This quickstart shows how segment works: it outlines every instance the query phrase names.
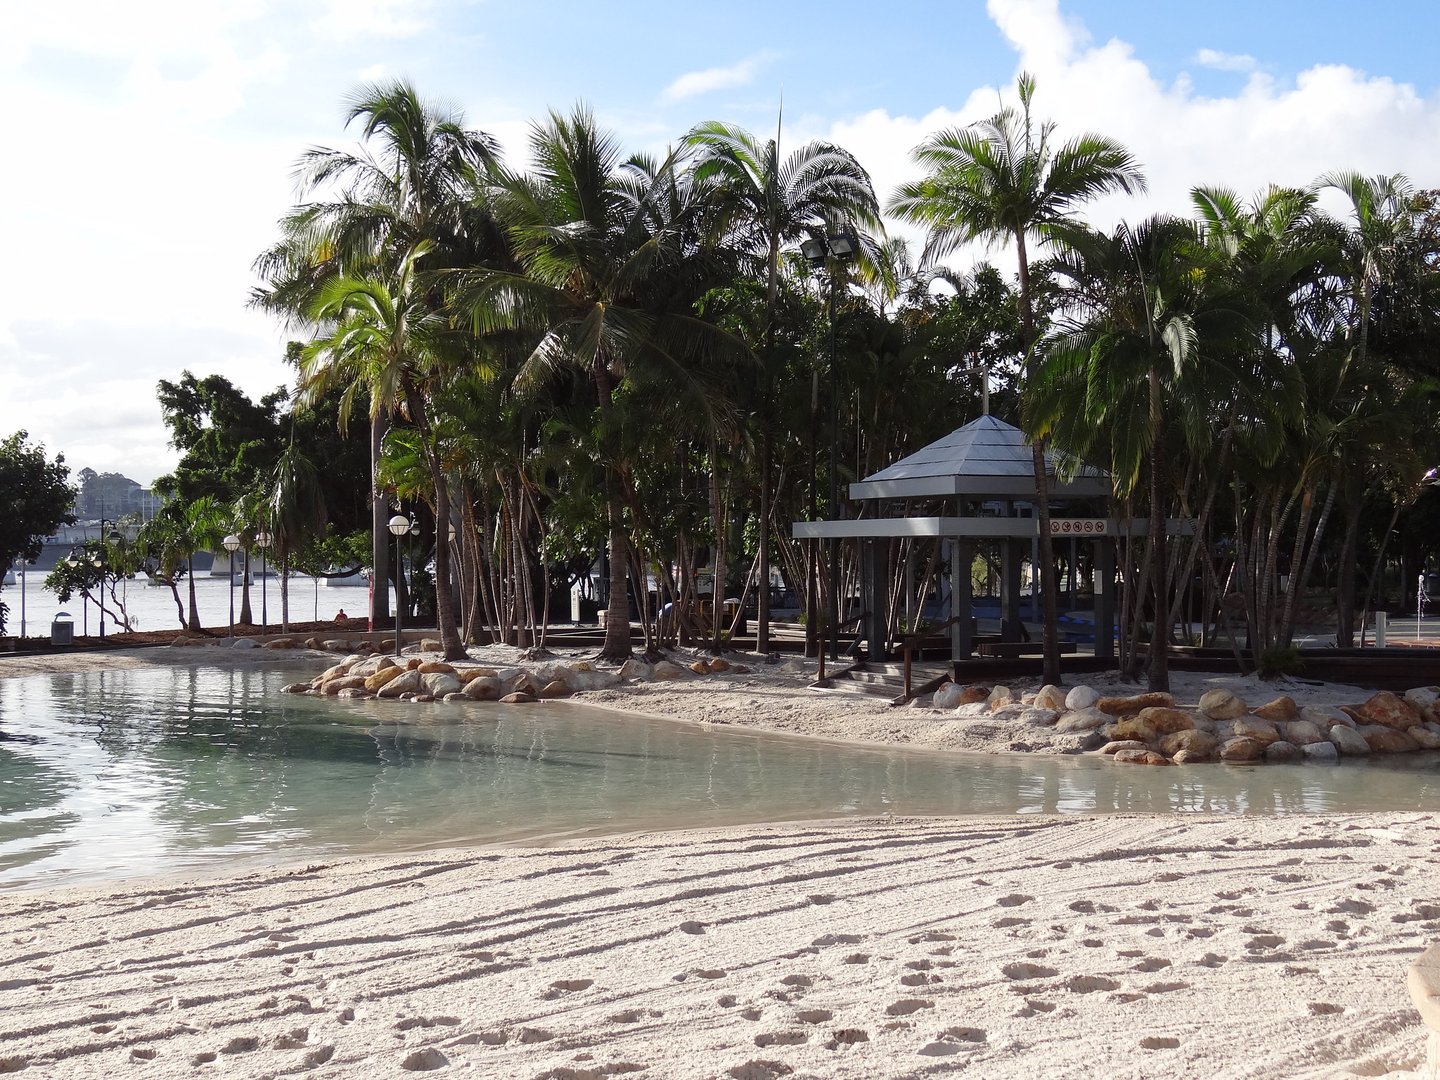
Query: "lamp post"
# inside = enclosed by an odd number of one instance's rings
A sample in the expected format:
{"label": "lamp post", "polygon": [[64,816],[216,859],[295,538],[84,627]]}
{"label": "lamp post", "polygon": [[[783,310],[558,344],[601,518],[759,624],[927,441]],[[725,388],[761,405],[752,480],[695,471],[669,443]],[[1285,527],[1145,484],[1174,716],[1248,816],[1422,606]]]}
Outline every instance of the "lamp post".
{"label": "lamp post", "polygon": [[402,554],[399,538],[407,534],[411,527],[411,520],[403,514],[396,514],[389,519],[388,526],[389,530],[396,539],[396,594],[395,627],[396,632],[395,653],[397,658],[401,656],[402,640],[402,605],[401,600],[403,573]]}
{"label": "lamp post", "polygon": [[[838,433],[839,411],[838,360],[836,333],[836,298],[838,283],[837,263],[853,258],[856,252],[856,242],[853,235],[843,230],[833,232],[827,229],[822,240],[813,236],[801,244],[801,252],[815,270],[826,269],[829,281],[828,314],[829,318],[831,399],[829,484],[830,488],[830,513],[832,520],[842,515],[838,473]],[[831,660],[838,660],[838,636],[840,609],[839,556],[838,539],[831,537],[828,542],[830,582],[829,595],[829,631]]]}
{"label": "lamp post", "polygon": [[[99,571],[99,597],[97,604],[99,611],[99,637],[103,643],[105,636],[105,610],[103,600],[105,581],[105,560],[106,542],[118,543],[122,537],[117,528],[118,523],[101,518],[99,522],[99,548],[93,562]],[[106,525],[111,526],[110,532],[106,532]]]}
{"label": "lamp post", "polygon": [[222,545],[227,552],[227,572],[229,580],[229,635],[233,640],[235,624],[234,599],[234,575],[233,554],[241,545],[240,537],[233,533],[225,536],[222,541]]}
{"label": "lamp post", "polygon": [[267,553],[273,542],[272,537],[263,527],[254,537],[254,545],[261,550],[262,558],[262,636],[266,631],[268,620],[267,560]]}

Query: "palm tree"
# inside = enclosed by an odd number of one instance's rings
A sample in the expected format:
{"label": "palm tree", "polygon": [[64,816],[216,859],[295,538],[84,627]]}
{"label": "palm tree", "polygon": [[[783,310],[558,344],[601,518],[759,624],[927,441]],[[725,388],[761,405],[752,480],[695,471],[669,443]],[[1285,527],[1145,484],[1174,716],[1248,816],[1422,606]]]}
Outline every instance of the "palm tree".
{"label": "palm tree", "polygon": [[757,650],[763,654],[769,649],[770,497],[771,418],[768,414],[776,354],[775,346],[781,249],[828,222],[855,231],[881,228],[878,206],[869,175],[849,152],[829,142],[812,141],[781,159],[779,123],[775,138],[763,143],[740,127],[710,121],[693,128],[684,141],[698,153],[692,167],[695,182],[707,190],[714,202],[715,220],[728,242],[755,260],[763,260],[766,283],[762,393],[758,396],[760,448]]}
{"label": "palm tree", "polygon": [[[303,325],[327,284],[337,276],[359,277],[395,269],[418,244],[429,243],[444,251],[459,245],[470,227],[468,203],[477,176],[496,165],[497,145],[491,136],[465,127],[462,115],[423,100],[408,82],[363,85],[349,97],[346,126],[359,121],[362,146],[354,151],[317,147],[303,154],[295,170],[302,198],[322,189],[336,189],[334,199],[302,204],[281,220],[282,239],[258,259],[255,267],[268,284],[251,298],[256,305]],[[373,482],[390,416],[387,410],[370,409],[372,562],[378,580],[389,566],[386,501]],[[388,589],[372,589],[370,619],[376,625],[388,619]]]}
{"label": "palm tree", "polygon": [[479,333],[526,328],[536,343],[516,374],[514,386],[522,396],[553,386],[593,395],[592,448],[602,477],[611,572],[603,656],[617,660],[630,654],[630,631],[626,582],[629,562],[625,510],[634,483],[619,445],[617,397],[642,385],[649,389],[652,421],[659,410],[683,408],[706,424],[714,420],[717,400],[705,376],[705,365],[722,353],[737,351],[737,342],[693,314],[695,300],[710,283],[711,267],[698,247],[700,205],[673,155],[658,163],[638,158],[624,159],[613,136],[598,129],[591,114],[581,105],[568,116],[553,112],[532,131],[533,172],[499,177],[488,196],[510,243],[519,269],[478,269],[457,275],[457,299]]}
{"label": "palm tree", "polygon": [[[929,170],[924,178],[900,186],[888,208],[903,219],[928,229],[924,261],[929,263],[949,255],[967,242],[1014,243],[1017,256],[1023,342],[1029,366],[1039,334],[1035,316],[1027,241],[1060,242],[1075,225],[1075,213],[1082,204],[1105,193],[1144,191],[1144,179],[1131,154],[1121,145],[1100,135],[1083,134],[1059,146],[1053,145],[1054,123],[1034,123],[1030,111],[1036,81],[1026,72],[1016,80],[1021,108],[1005,107],[985,121],[934,135],[914,151],[914,159]],[[1044,678],[1053,684],[1060,681],[1057,598],[1043,439],[1032,440],[1044,605]]]}
{"label": "palm tree", "polygon": [[297,445],[292,437],[285,450],[281,452],[267,497],[267,510],[276,554],[281,562],[281,633],[288,633],[289,603],[289,570],[292,557],[308,540],[323,531],[327,514],[322,483],[316,466]]}

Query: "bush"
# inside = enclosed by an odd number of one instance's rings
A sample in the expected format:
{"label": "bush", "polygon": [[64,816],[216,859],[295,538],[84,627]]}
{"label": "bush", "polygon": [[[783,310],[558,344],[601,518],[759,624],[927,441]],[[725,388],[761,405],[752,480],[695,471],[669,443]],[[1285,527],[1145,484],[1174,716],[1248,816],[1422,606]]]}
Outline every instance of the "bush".
{"label": "bush", "polygon": [[1273,679],[1286,675],[1296,674],[1305,670],[1305,663],[1298,648],[1292,647],[1274,647],[1263,651],[1257,659],[1257,674],[1263,679]]}

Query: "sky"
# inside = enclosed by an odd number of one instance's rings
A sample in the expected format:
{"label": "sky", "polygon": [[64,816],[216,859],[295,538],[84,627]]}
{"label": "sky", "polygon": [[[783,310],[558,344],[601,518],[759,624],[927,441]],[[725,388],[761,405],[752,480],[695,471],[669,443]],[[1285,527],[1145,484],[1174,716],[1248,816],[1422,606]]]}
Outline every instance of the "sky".
{"label": "sky", "polygon": [[500,140],[511,163],[522,164],[531,121],[584,100],[629,150],[661,152],[698,122],[720,118],[769,138],[783,113],[782,146],[824,137],[847,147],[870,172],[882,202],[915,171],[909,152],[933,132],[993,115],[1021,70],[1036,75],[1035,114],[1056,120],[1061,136],[1089,131],[1119,139],[1135,153],[1150,181],[1146,196],[1109,198],[1086,214],[1099,227],[1161,211],[1188,213],[1190,187],[1218,183],[1249,196],[1271,183],[1302,185],[1331,170],[1406,174],[1420,187],[1440,187],[1440,76],[1427,54],[1440,36],[1440,7],[1431,0],[1393,0],[1379,18],[1341,0],[1212,0],[1202,6],[1141,0],[920,0],[699,4],[483,0],[72,0],[21,6],[0,36],[0,91],[9,102],[0,173],[0,438],[21,428],[72,467],[121,472],[146,485],[176,464],[155,394],[158,380],[221,373],[256,399],[288,381],[282,327],[247,306],[254,258],[276,238],[275,222],[296,202],[292,165],[308,146],[354,146],[343,125],[345,97],[367,82],[401,77]]}

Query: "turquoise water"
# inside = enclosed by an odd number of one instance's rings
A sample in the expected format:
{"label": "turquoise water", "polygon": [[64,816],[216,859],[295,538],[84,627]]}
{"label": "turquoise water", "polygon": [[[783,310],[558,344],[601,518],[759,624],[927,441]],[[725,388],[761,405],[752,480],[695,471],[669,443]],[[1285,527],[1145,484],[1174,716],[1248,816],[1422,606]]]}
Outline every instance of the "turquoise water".
{"label": "turquoise water", "polygon": [[390,852],[469,843],[500,843],[649,829],[856,816],[1101,812],[1267,812],[1429,809],[1440,806],[1440,760],[1433,754],[1341,766],[1141,768],[1088,758],[988,757],[849,745],[628,716],[568,703],[439,705],[303,698],[277,694],[279,685],[312,672],[169,667],[0,679],[0,889],[34,888],[143,875],[225,870],[344,854]]}

